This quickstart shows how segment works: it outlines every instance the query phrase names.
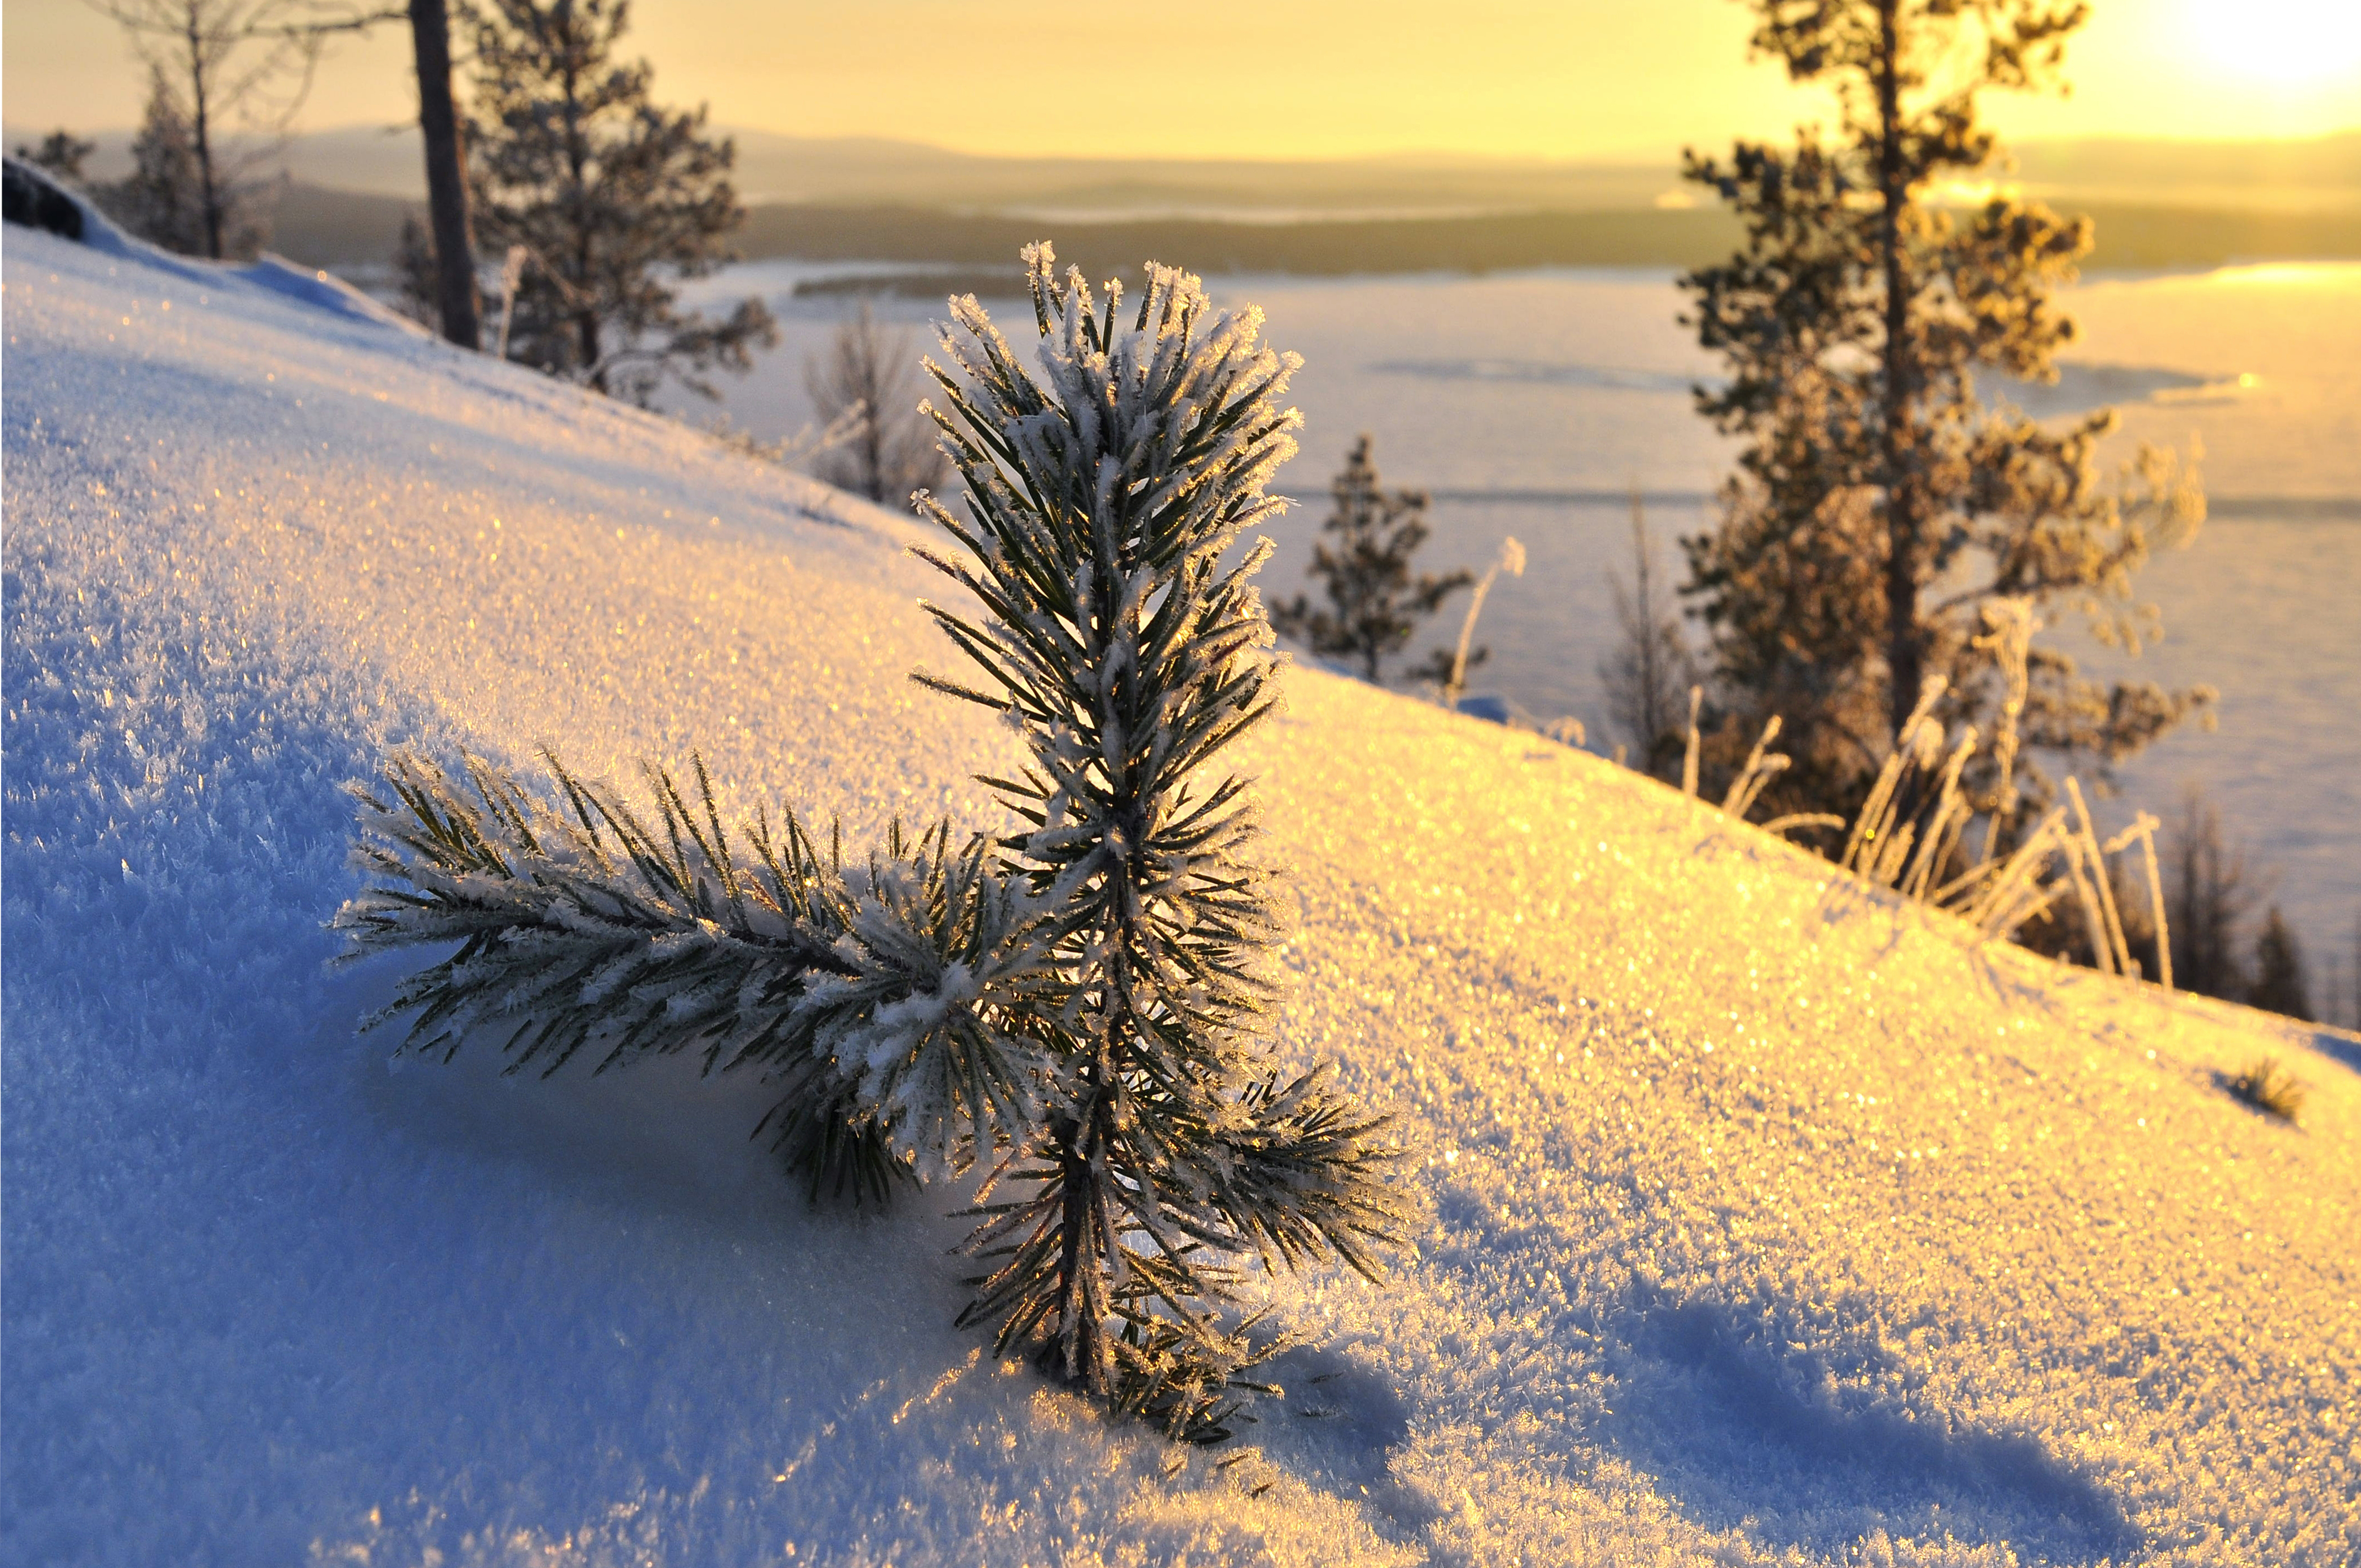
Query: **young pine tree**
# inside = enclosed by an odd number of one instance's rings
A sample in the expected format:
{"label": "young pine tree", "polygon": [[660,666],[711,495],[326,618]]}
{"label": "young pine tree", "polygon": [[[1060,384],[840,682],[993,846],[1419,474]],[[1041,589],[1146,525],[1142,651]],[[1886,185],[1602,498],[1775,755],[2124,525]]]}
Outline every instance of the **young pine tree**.
{"label": "young pine tree", "polygon": [[405,215],[398,238],[392,264],[395,307],[419,323],[440,330],[443,319],[443,282],[438,257],[429,229],[414,215]]}
{"label": "young pine tree", "polygon": [[[1360,664],[1367,681],[1378,682],[1381,661],[1403,649],[1422,621],[1433,615],[1451,594],[1474,583],[1473,574],[1463,570],[1439,576],[1412,573],[1413,557],[1430,532],[1424,519],[1429,498],[1420,489],[1386,490],[1372,461],[1370,436],[1360,435],[1332,487],[1334,506],[1316,546],[1310,574],[1324,582],[1329,607],[1315,609],[1306,595],[1273,605],[1270,621],[1282,633],[1301,641],[1323,656],[1353,660]],[[1440,662],[1447,669],[1451,655],[1443,652]]]}
{"label": "young pine tree", "polygon": [[51,132],[38,143],[19,143],[13,153],[19,161],[34,165],[63,180],[79,184],[84,181],[83,164],[97,148],[93,141],[77,137],[61,127]]}
{"label": "young pine tree", "polygon": [[2305,964],[2299,941],[2277,905],[2270,907],[2255,946],[2255,977],[2246,1000],[2255,1007],[2308,1022],[2314,1017]]}
{"label": "young pine tree", "polygon": [[2225,843],[2217,808],[2193,786],[2184,798],[2181,818],[2166,850],[2167,917],[2174,981],[2177,988],[2231,1000],[2244,999],[2251,985],[2241,948],[2243,929],[2257,891],[2242,850]]}
{"label": "young pine tree", "polygon": [[[1745,222],[1739,253],[1686,278],[1700,342],[1729,365],[1728,383],[1698,393],[1699,411],[1746,444],[1717,532],[1688,542],[1690,583],[1710,633],[1718,687],[1750,738],[1771,713],[1782,715],[1795,768],[1778,787],[1793,806],[1852,814],[1930,676],[1945,677],[1939,718],[1993,733],[2006,685],[1978,634],[1982,606],[2003,598],[2089,613],[2101,637],[2137,646],[2148,614],[2130,603],[2131,577],[2153,548],[2184,540],[2202,518],[2202,498],[2169,455],[2147,450],[2115,488],[2096,479],[2092,455],[2114,418],[2101,411],[2058,430],[1979,399],[1979,374],[2045,380],[2073,330],[2050,302],[2090,244],[2090,225],[2006,197],[1958,217],[1929,200],[1940,181],[1985,170],[1996,158],[1993,137],[1975,121],[1978,93],[2049,85],[2085,6],[2042,0],[1754,0],[1753,50],[1783,61],[1794,81],[1834,88],[1842,112],[1832,140],[1806,127],[1791,149],[1740,142],[1727,160],[1687,154],[1686,177],[1716,190]],[[2035,649],[2031,694],[2018,720],[2026,746],[2084,754],[2103,770],[2169,728],[2212,694],[2086,681],[2060,652]],[[2020,775],[2037,802],[2045,782],[2028,768]]]}
{"label": "young pine tree", "polygon": [[938,421],[966,489],[963,519],[929,499],[923,509],[958,548],[931,558],[978,606],[930,611],[973,666],[972,684],[921,674],[922,683],[1003,714],[1021,735],[1028,765],[996,784],[1022,826],[954,849],[948,825],[849,864],[788,817],[780,831],[758,817],[741,851],[727,837],[700,769],[693,795],[658,773],[653,821],[559,770],[560,810],[478,763],[468,791],[413,756],[389,764],[390,801],[362,791],[361,860],[379,880],[336,916],[356,953],[456,941],[456,954],[410,977],[386,1014],[413,1014],[409,1048],[445,1053],[484,1033],[522,1067],[592,1052],[601,1067],[694,1049],[709,1068],[767,1071],[783,1090],[763,1126],[812,1196],[882,1196],[896,1183],[988,1166],[970,1249],[986,1265],[961,1321],[993,1328],[1001,1349],[1029,1348],[1048,1373],[1181,1438],[1219,1438],[1234,1378],[1271,1350],[1220,1319],[1244,1253],[1286,1266],[1334,1256],[1367,1273],[1400,1222],[1379,1124],[1313,1072],[1284,1072],[1262,1037],[1274,927],[1246,782],[1213,772],[1218,753],[1275,705],[1269,630],[1250,582],[1262,551],[1224,568],[1223,553],[1279,505],[1262,487],[1292,449],[1296,416],[1277,404],[1293,364],[1259,345],[1257,314],[1216,315],[1193,278],[1155,268],[1133,313],[1111,284],[1103,313],[1077,273],[1060,282],[1047,245],[1027,251],[1043,378],[1030,375],[972,296],[956,302]]}
{"label": "young pine tree", "polygon": [[734,144],[705,135],[705,110],[676,114],[651,102],[652,70],[643,62],[619,64],[614,53],[629,19],[625,0],[489,0],[475,10],[475,100],[467,134],[472,215],[480,245],[492,255],[522,244],[531,258],[515,304],[511,356],[643,403],[667,375],[710,397],[709,370],[747,370],[752,349],[775,343],[775,323],[759,298],[742,300],[726,319],[715,322],[679,310],[674,282],[708,274],[730,258],[726,241],[744,217],[730,178]]}
{"label": "young pine tree", "polygon": [[[133,170],[126,178],[105,186],[98,193],[102,204],[126,229],[164,248],[188,255],[207,255],[210,240],[205,184],[188,118],[161,68],[152,68],[148,100],[131,148]],[[232,202],[216,219],[225,252],[235,254],[239,240],[252,238],[241,207]]]}

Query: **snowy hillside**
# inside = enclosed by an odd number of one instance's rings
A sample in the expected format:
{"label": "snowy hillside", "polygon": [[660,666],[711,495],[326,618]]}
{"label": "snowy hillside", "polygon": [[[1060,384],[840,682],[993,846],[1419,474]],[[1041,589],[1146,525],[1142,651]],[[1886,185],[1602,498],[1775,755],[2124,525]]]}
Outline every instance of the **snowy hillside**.
{"label": "snowy hillside", "polygon": [[[675,1071],[508,1081],[484,1058],[388,1071],[388,1041],[352,1035],[394,970],[324,970],[352,816],[339,790],[398,741],[526,764],[544,742],[592,774],[702,749],[734,810],[781,798],[866,834],[893,817],[986,818],[972,773],[1006,756],[1007,736],[905,678],[947,652],[920,618],[905,522],[662,422],[441,346],[291,282],[159,264],[13,228],[5,236],[5,1057],[0,1057],[0,1563],[1405,1563],[2348,1564],[2361,1560],[2361,1043],[2043,964],[1833,881],[1825,866],[1597,760],[1315,673],[1290,674],[1290,712],[1246,746],[1300,910],[1284,1046],[1401,1120],[1421,1231],[1388,1285],[1327,1275],[1272,1285],[1279,1319],[1317,1333],[1240,1443],[1185,1453],[1102,1420],[950,1326],[961,1297],[950,1192],[872,1220],[807,1212],[749,1141],[762,1086]],[[2312,1091],[2299,1128],[2249,1112],[2218,1079],[2276,1050]]]}

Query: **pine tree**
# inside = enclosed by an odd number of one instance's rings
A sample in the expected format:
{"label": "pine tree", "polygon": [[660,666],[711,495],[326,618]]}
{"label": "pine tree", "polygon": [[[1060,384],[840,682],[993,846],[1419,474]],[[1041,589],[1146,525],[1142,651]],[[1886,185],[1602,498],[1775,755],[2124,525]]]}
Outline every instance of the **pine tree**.
{"label": "pine tree", "polygon": [[[1978,398],[1979,373],[2046,380],[2074,330],[2049,301],[2090,246],[2091,225],[2004,196],[1958,217],[1931,202],[1938,181],[1988,169],[1998,153],[1974,113],[1980,90],[2035,90],[2052,83],[2084,5],[2038,0],[1754,0],[1753,51],[1781,60],[1794,81],[1832,86],[1841,105],[1841,130],[1832,141],[1806,127],[1792,148],[1740,143],[1727,160],[1688,153],[1685,173],[1730,202],[1747,227],[1741,251],[1685,279],[1700,342],[1726,360],[1728,383],[1698,393],[1699,411],[1746,444],[1718,531],[1686,543],[1723,700],[1740,711],[1730,733],[1748,738],[1772,712],[1782,716],[1795,767],[1779,787],[1795,805],[1851,814],[1930,677],[1945,678],[1939,718],[1992,731],[2005,685],[1979,632],[1982,607],[2001,598],[2087,613],[2101,638],[2137,647],[2150,615],[2131,603],[2131,577],[2154,548],[2183,541],[2202,518],[2202,498],[2169,455],[2146,449],[2113,487],[2094,476],[2093,448],[2114,425],[2106,411],[2053,429]],[[2101,773],[2211,699],[2205,687],[2170,695],[2151,684],[2100,686],[2055,649],[2034,650],[2032,689],[2019,721],[2026,745],[2086,755]],[[2037,801],[2047,783],[2028,766],[2019,776]]]}
{"label": "pine tree", "polygon": [[456,942],[456,953],[411,976],[383,1016],[412,1015],[408,1048],[449,1054],[476,1033],[500,1039],[514,1065],[555,1069],[588,1050],[603,1069],[654,1054],[697,1051],[708,1069],[761,1069],[784,1088],[763,1127],[812,1196],[882,1197],[896,1184],[988,1166],[969,1247],[986,1266],[961,1322],[994,1327],[999,1349],[1029,1348],[1050,1375],[1184,1439],[1218,1439],[1245,1372],[1276,1347],[1224,1321],[1242,1253],[1289,1266],[1334,1257],[1367,1274],[1402,1217],[1384,1181],[1382,1124],[1330,1087],[1323,1071],[1284,1072],[1258,1035],[1275,928],[1246,784],[1209,765],[1276,704],[1269,630],[1250,582],[1265,550],[1224,568],[1223,553],[1279,506],[1262,487],[1292,449],[1296,415],[1276,402],[1295,363],[1260,345],[1258,314],[1216,315],[1194,278],[1157,268],[1127,326],[1112,283],[1103,315],[1078,273],[1060,283],[1044,245],[1027,251],[1046,380],[1036,381],[972,296],[956,302],[937,420],[966,489],[964,520],[928,498],[923,509],[958,547],[928,558],[973,595],[976,615],[929,607],[981,684],[920,674],[923,684],[1004,714],[1021,735],[1030,765],[994,784],[1022,826],[955,849],[948,824],[846,865],[832,832],[825,851],[791,814],[776,832],[764,815],[732,845],[700,767],[693,793],[656,773],[653,820],[559,769],[555,808],[480,762],[466,786],[409,754],[389,762],[390,799],[362,791],[361,859],[378,880],[336,916],[356,953]]}
{"label": "pine tree", "polygon": [[730,258],[726,242],[745,214],[729,178],[735,146],[705,134],[706,111],[667,111],[651,101],[652,70],[645,62],[618,63],[614,53],[629,19],[625,0],[490,0],[474,10],[475,99],[467,130],[471,205],[479,241],[492,254],[521,244],[531,257],[514,309],[511,356],[644,404],[666,376],[711,397],[708,371],[749,369],[752,350],[776,342],[774,320],[759,298],[746,298],[719,322],[681,312],[674,282],[708,274]]}
{"label": "pine tree", "polygon": [[392,264],[395,307],[408,317],[439,331],[443,322],[443,281],[437,253],[428,228],[413,214],[405,214],[398,238]]}
{"label": "pine tree", "polygon": [[[1331,486],[1334,506],[1315,548],[1309,575],[1324,581],[1329,608],[1314,609],[1306,595],[1273,605],[1270,620],[1280,632],[1301,641],[1323,656],[1355,660],[1371,684],[1379,681],[1381,661],[1406,647],[1421,622],[1433,615],[1451,594],[1474,583],[1473,574],[1463,570],[1439,576],[1411,573],[1414,556],[1430,534],[1425,516],[1430,499],[1422,490],[1386,489],[1371,458],[1371,437],[1362,434]],[[1444,651],[1439,659],[1447,671],[1451,654]]]}
{"label": "pine tree", "polygon": [[[154,101],[168,100],[186,151],[171,151],[171,177],[178,181],[184,155],[191,166],[183,195],[176,192],[172,201],[195,206],[196,241],[184,244],[178,225],[159,244],[214,259],[251,254],[265,237],[254,174],[276,150],[302,106],[324,51],[335,38],[362,31],[392,15],[351,0],[90,0],[93,7],[125,28],[139,58],[151,68]],[[228,137],[232,131],[261,136],[264,144],[233,155]],[[181,224],[178,210],[167,214],[149,207],[151,220]]]}
{"label": "pine tree", "polygon": [[2224,843],[2218,810],[2193,786],[2184,799],[2181,819],[2168,848],[2168,927],[2175,984],[2180,989],[2235,1001],[2246,994],[2250,982],[2240,949],[2241,933],[2257,892],[2243,853]]}
{"label": "pine tree", "polygon": [[[189,255],[207,255],[210,242],[203,178],[188,119],[161,69],[151,70],[150,95],[131,148],[133,170],[126,178],[105,187],[97,194],[111,216],[134,234],[169,250]],[[240,240],[252,237],[242,206],[233,202],[217,219],[225,250],[235,254]]]}
{"label": "pine tree", "polygon": [[18,160],[34,165],[67,181],[81,183],[84,181],[83,163],[96,149],[96,144],[89,139],[79,137],[61,127],[51,132],[37,144],[19,144],[13,154]]}
{"label": "pine tree", "polygon": [[2257,940],[2255,950],[2255,979],[2246,999],[2255,1007],[2307,1022],[2314,1018],[2301,946],[2277,905],[2272,905]]}

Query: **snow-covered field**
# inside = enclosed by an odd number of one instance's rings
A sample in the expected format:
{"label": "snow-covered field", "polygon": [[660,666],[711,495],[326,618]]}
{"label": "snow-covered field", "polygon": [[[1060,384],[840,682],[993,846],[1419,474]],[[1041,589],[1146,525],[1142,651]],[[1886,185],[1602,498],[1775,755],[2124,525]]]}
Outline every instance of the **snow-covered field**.
{"label": "snow-covered field", "polygon": [[[954,1193],[866,1221],[806,1212],[747,1139],[762,1090],[680,1072],[503,1081],[480,1059],[389,1072],[386,1042],[351,1035],[392,971],[326,971],[324,920],[353,886],[342,784],[398,741],[522,762],[544,742],[594,773],[701,747],[736,807],[783,797],[866,832],[893,816],[984,815],[971,773],[1005,756],[1006,736],[904,678],[945,656],[912,604],[926,586],[901,522],[669,424],[265,286],[9,230],[5,243],[5,1054],[0,1054],[0,1562],[14,1563],[2350,1563],[2361,1559],[2361,1043],[1971,946],[1957,927],[1857,892],[1810,860],[1598,761],[1307,670],[1290,675],[1290,712],[1248,747],[1301,913],[1280,1038],[1400,1117],[1421,1228],[1388,1285],[1325,1276],[1271,1283],[1279,1318],[1319,1334],[1241,1443],[1201,1454],[1115,1428],[957,1332]],[[2216,1076],[2278,1050],[2312,1091],[2298,1129],[2231,1101]]]}

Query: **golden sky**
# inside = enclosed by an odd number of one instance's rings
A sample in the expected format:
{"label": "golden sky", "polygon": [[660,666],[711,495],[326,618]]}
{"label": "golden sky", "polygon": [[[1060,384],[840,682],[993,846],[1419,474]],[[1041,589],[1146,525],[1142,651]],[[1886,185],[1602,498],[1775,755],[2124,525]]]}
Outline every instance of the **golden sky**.
{"label": "golden sky", "polygon": [[[1732,0],[1202,0],[1178,5],[1109,0],[638,0],[631,42],[656,66],[659,97],[675,104],[708,103],[716,122],[797,135],[893,137],[983,153],[1300,158],[1431,150],[1564,159],[1667,156],[1682,145],[1776,134],[1816,109],[1773,66],[1744,61],[1747,11]],[[2361,0],[2094,0],[2094,17],[2070,54],[2070,99],[1988,98],[1990,117],[2009,136],[2299,137],[2361,126]],[[9,0],[0,14],[0,109],[12,129],[119,127],[136,121],[142,82],[115,27],[78,0]],[[324,67],[301,122],[307,128],[401,121],[415,112],[404,27],[340,47]]]}

